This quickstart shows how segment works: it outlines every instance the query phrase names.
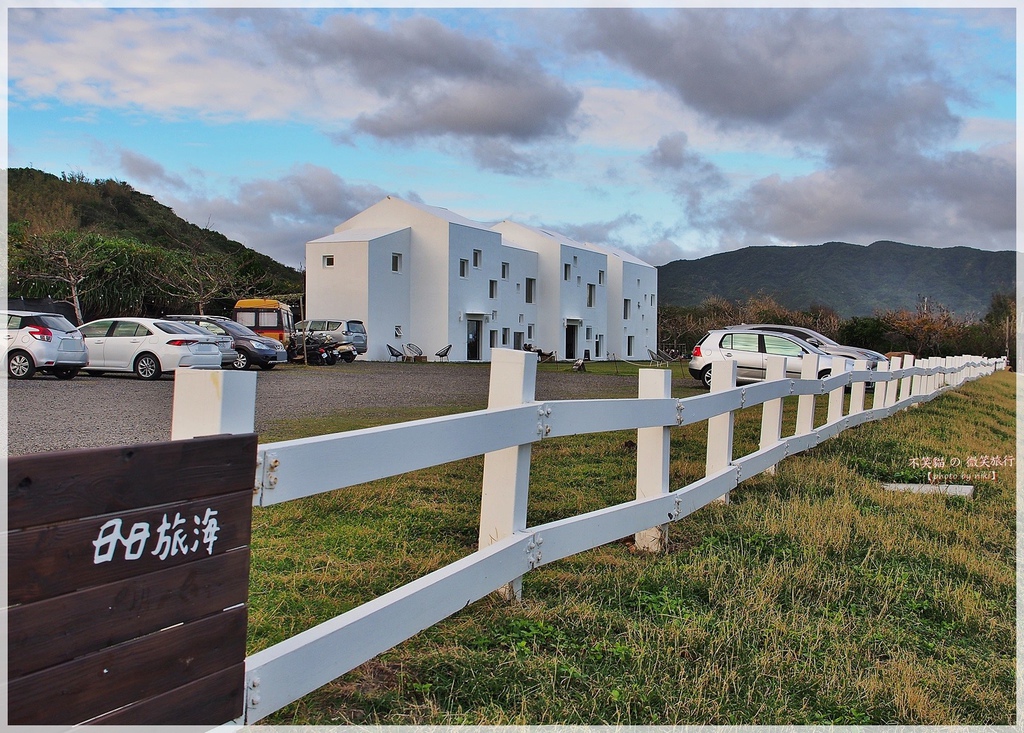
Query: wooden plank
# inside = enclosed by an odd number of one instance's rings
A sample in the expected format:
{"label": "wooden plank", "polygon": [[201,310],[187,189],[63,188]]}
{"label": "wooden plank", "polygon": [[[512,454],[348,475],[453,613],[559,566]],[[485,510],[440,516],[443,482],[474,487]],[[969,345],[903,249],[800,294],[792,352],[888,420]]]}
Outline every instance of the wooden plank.
{"label": "wooden plank", "polygon": [[191,440],[140,444],[131,446],[74,450],[8,458],[8,521],[10,530],[70,520],[80,517],[129,511],[158,503],[170,503],[254,488],[255,462],[258,435],[245,435],[204,437]]}
{"label": "wooden plank", "polygon": [[8,685],[8,722],[12,725],[70,725],[86,721],[136,701],[162,694],[234,665],[245,658],[247,608],[239,607],[193,623],[181,625],[11,681]]}
{"label": "wooden plank", "polygon": [[245,673],[244,661],[233,666],[168,692],[147,699],[89,721],[93,725],[111,726],[116,725],[190,725],[217,726],[241,717],[244,711]]}
{"label": "wooden plank", "polygon": [[[9,603],[27,603],[185,563],[247,545],[251,535],[251,492],[247,489],[232,494],[96,517],[8,534],[8,577]],[[131,541],[132,531],[142,526],[149,535],[138,534],[139,542]],[[115,531],[130,542],[111,542]],[[107,551],[114,552],[108,562],[102,558]],[[206,534],[207,529],[216,533],[212,540]],[[111,526],[115,520],[120,520],[120,526]]]}
{"label": "wooden plank", "polygon": [[247,601],[250,551],[247,547],[179,566],[34,603],[12,607],[8,611],[8,678],[13,679],[151,633],[178,623],[188,623]]}

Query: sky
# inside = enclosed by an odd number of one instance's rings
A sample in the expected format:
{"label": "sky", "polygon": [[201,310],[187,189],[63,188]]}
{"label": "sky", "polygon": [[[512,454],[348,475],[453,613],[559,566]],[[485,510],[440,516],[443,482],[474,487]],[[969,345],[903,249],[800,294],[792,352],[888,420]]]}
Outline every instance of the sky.
{"label": "sky", "polygon": [[304,266],[304,245],[389,194],[437,206],[488,224],[507,218],[631,252],[655,265],[753,246],[815,245],[834,240],[866,245],[884,239],[925,246],[1013,250],[1016,243],[1016,20],[1014,8],[959,9],[942,6],[894,8],[481,7],[165,7],[138,2],[134,8],[14,6],[7,11],[7,166],[123,181],[174,209],[176,214],[299,269]]}

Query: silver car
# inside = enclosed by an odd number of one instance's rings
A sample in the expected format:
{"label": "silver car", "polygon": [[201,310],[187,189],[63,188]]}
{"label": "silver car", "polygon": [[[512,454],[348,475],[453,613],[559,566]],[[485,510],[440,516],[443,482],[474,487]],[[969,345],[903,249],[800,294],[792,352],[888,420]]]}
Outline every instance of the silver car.
{"label": "silver car", "polygon": [[356,349],[356,354],[365,354],[367,350],[367,334],[364,323],[358,320],[332,319],[311,319],[300,321],[294,325],[297,332],[319,333],[328,334],[338,343],[342,344],[351,343]]}
{"label": "silver car", "polygon": [[873,350],[843,345],[824,335],[811,329],[797,326],[774,324],[744,324],[728,328],[732,330],[754,330],[788,334],[796,337],[812,345],[833,356],[838,356],[854,360],[864,360],[868,362],[868,368],[872,370],[876,369],[878,364],[889,361],[883,354]]}
{"label": "silver car", "polygon": [[3,340],[6,356],[8,377],[15,379],[29,379],[38,371],[51,374],[60,379],[71,379],[88,363],[89,355],[81,332],[68,320],[60,314],[23,311],[1,311],[6,318]]}
{"label": "silver car", "polygon": [[[831,375],[834,364],[833,357],[809,343],[791,335],[753,330],[737,329],[710,330],[694,347],[688,367],[691,375],[702,382],[705,387],[711,387],[711,366],[714,361],[736,360],[737,364],[737,383],[746,383],[764,380],[766,375],[767,357],[773,355],[786,357],[786,376],[790,378],[800,378],[803,364],[803,357],[812,354],[818,357],[818,379]],[[839,362],[846,361],[836,357]]]}

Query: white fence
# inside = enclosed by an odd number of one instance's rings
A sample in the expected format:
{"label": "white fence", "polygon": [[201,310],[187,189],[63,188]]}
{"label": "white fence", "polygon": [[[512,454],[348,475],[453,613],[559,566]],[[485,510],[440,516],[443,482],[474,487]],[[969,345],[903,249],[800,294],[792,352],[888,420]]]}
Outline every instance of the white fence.
{"label": "white fence", "polygon": [[[489,401],[486,410],[259,446],[254,506],[267,506],[484,454],[479,549],[475,553],[247,658],[245,717],[230,725],[254,723],[496,590],[511,598],[521,594],[521,577],[532,569],[635,533],[639,548],[660,550],[665,526],[716,500],[728,501],[728,493],[743,480],[774,467],[783,458],[808,449],[850,427],[885,417],[1005,366],[1003,361],[964,356],[901,362],[898,357],[875,372],[858,360],[851,370],[818,381],[816,357],[805,358],[801,379],[786,379],[784,357],[769,357],[768,381],[737,387],[735,361],[714,364],[711,393],[683,399],[671,398],[671,370],[641,369],[637,399],[535,401],[536,356],[527,352],[496,349],[492,362]],[[636,500],[534,527],[525,526],[532,444],[552,437],[637,429]],[[674,490],[669,487],[669,444],[671,428],[708,420],[706,478]],[[732,457],[734,411],[763,404],[759,450],[739,458]],[[190,410],[214,411],[214,433],[233,423],[222,402],[179,400],[176,392],[175,425],[187,425]],[[796,433],[782,437],[783,399],[797,395]],[[828,399],[826,423],[814,428],[815,399]],[[233,409],[251,417],[254,404],[236,404]],[[876,384],[870,408],[865,405],[869,383]],[[843,394],[849,388],[848,409]]]}

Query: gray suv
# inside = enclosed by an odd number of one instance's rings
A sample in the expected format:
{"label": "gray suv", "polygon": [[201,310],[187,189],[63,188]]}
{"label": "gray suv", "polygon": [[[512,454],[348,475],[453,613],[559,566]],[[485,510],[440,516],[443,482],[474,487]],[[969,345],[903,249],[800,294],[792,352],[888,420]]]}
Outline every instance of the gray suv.
{"label": "gray suv", "polygon": [[0,311],[7,321],[3,334],[3,341],[7,364],[7,377],[14,379],[27,379],[32,377],[37,370],[52,374],[59,379],[70,379],[77,375],[80,369],[89,363],[88,351],[82,333],[61,314],[21,311]]}
{"label": "gray suv", "polygon": [[238,370],[246,370],[252,365],[256,365],[265,370],[272,369],[276,364],[288,362],[288,354],[283,344],[275,339],[262,336],[248,328],[226,317],[207,315],[167,315],[164,319],[174,321],[183,321],[197,325],[216,335],[227,335],[231,337],[236,356],[229,366]]}
{"label": "gray suv", "polygon": [[[714,361],[736,360],[737,364],[737,383],[746,383],[764,380],[766,375],[767,357],[771,355],[787,357],[786,377],[800,379],[804,356],[813,354],[818,356],[818,379],[831,375],[833,368],[833,357],[807,342],[787,334],[735,328],[709,331],[694,347],[688,367],[691,375],[702,382],[705,387],[711,387],[711,366]],[[842,357],[836,357],[837,363],[842,363]]]}

